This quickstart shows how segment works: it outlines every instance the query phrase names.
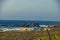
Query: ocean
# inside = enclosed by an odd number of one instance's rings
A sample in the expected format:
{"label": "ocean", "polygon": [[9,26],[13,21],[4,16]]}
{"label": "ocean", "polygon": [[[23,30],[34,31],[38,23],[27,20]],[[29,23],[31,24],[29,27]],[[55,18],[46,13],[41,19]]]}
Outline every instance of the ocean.
{"label": "ocean", "polygon": [[[32,21],[28,20],[0,20],[0,24],[4,25],[8,25],[10,26],[5,26],[0,26],[0,32],[5,31],[10,31],[8,30],[12,31],[15,30],[13,31],[18,30],[24,29],[23,30],[25,29],[30,30],[40,30],[41,28],[42,27],[45,25],[49,25],[60,24],[60,21],[34,21],[30,20]],[[31,28],[33,27],[28,28],[30,27],[13,27],[11,26],[10,25],[19,24],[31,24],[32,23],[38,23],[39,25],[43,25],[39,27],[34,28],[36,27]]]}
{"label": "ocean", "polygon": [[34,21],[30,20],[32,21],[28,20],[0,20],[0,24],[6,24],[10,25],[13,24],[24,24],[35,23],[39,23],[39,25],[49,25],[60,24],[60,21]]}

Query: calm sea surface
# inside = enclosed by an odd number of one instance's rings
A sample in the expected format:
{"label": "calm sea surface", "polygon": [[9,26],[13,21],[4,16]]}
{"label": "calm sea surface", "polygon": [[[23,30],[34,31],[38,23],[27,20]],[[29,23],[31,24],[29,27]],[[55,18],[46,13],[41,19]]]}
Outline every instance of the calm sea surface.
{"label": "calm sea surface", "polygon": [[56,24],[60,24],[60,21],[34,21],[22,20],[0,20],[0,24],[6,24],[10,25],[11,24],[24,24],[35,23],[39,23],[39,25],[51,25]]}

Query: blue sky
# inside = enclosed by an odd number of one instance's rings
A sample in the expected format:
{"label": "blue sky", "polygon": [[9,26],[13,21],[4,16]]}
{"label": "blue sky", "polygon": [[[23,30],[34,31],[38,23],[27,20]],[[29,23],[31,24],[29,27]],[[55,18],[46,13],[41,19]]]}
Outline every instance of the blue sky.
{"label": "blue sky", "polygon": [[59,3],[54,0],[6,0],[2,2],[2,7],[1,5],[2,11],[1,10],[2,13],[0,15],[0,19],[3,20],[42,20],[55,21],[60,21],[60,17],[59,14],[60,16],[59,11],[59,6],[58,8]]}

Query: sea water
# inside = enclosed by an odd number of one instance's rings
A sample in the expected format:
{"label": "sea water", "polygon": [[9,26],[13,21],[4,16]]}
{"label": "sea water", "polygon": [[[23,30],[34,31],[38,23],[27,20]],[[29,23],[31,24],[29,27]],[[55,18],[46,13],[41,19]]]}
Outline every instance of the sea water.
{"label": "sea water", "polygon": [[[1,24],[4,25],[9,25],[22,24],[27,24],[34,23],[38,23],[40,25],[49,25],[60,24],[60,21],[36,21],[24,20],[0,20],[0,24],[1,25]],[[18,30],[23,29],[27,29],[27,28],[31,30],[32,29],[34,29],[34,26],[33,28],[29,27],[31,28],[27,27],[28,28],[24,27],[26,28],[22,27],[16,27],[6,26],[0,26],[0,27],[0,30]],[[38,27],[37,28],[38,30]]]}
{"label": "sea water", "polygon": [[34,20],[36,21],[24,20],[0,20],[0,24],[9,24],[7,25],[16,24],[24,24],[35,23],[39,23],[39,25],[51,25],[56,24],[60,24],[60,21],[38,21]]}

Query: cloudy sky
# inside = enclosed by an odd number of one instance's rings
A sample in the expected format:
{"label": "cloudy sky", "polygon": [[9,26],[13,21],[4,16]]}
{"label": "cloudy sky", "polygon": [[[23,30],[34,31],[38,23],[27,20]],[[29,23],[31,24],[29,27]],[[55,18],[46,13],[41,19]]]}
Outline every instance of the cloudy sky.
{"label": "cloudy sky", "polygon": [[59,6],[58,8],[59,3],[54,0],[5,0],[1,2],[0,3],[2,4],[0,8],[1,8],[0,19],[1,20],[42,20],[55,21],[60,21],[59,10]]}

